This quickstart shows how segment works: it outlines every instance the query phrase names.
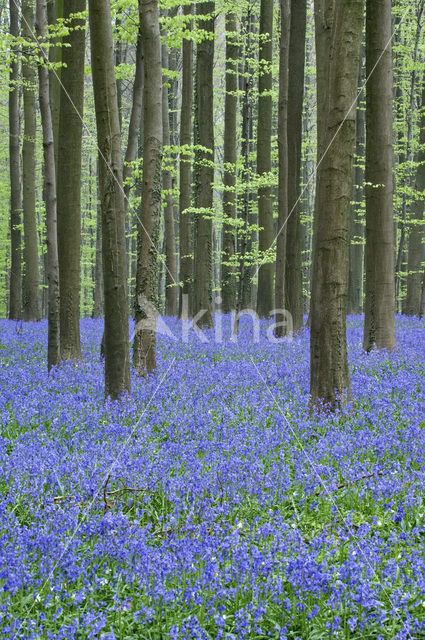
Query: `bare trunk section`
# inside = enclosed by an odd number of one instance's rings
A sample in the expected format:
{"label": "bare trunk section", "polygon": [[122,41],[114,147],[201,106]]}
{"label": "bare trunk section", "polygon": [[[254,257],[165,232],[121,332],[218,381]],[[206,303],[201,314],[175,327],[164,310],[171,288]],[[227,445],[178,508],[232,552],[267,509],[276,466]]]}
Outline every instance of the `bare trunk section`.
{"label": "bare trunk section", "polygon": [[162,83],[161,40],[159,26],[159,13],[157,0],[139,0],[140,23],[144,53],[144,90],[143,177],[140,213],[140,221],[138,230],[136,289],[136,328],[133,351],[133,363],[136,370],[140,375],[145,375],[156,370],[156,344],[155,321],[150,312],[150,308],[154,314],[158,307],[158,260],[157,256],[159,236],[159,226],[161,211],[161,180],[162,158]]}
{"label": "bare trunk section", "polygon": [[[165,279],[165,315],[170,316],[177,315],[178,309],[177,264],[173,198],[172,187],[172,177],[170,168],[164,168],[162,174],[165,203],[164,214],[166,266]],[[163,80],[162,97],[163,142],[163,145],[170,146],[170,141],[169,96],[168,85],[169,80],[166,75]],[[168,70],[169,68],[168,46],[164,42],[162,45],[162,68]]]}
{"label": "bare trunk section", "polygon": [[236,133],[237,113],[237,107],[238,73],[237,66],[239,54],[239,47],[236,41],[237,35],[237,19],[235,13],[229,12],[226,16],[226,57],[224,129],[224,155],[223,159],[224,169],[223,217],[224,215],[222,242],[222,272],[221,276],[222,284],[221,290],[222,304],[222,312],[228,313],[236,308],[236,279],[234,262],[236,247],[236,230],[234,223],[236,216],[236,153],[237,137]]}
{"label": "bare trunk section", "polygon": [[[16,52],[10,63],[9,86],[9,154],[10,182],[10,226],[11,248],[11,264],[9,288],[9,319],[16,320],[21,318],[22,308],[22,276],[21,233],[20,229],[22,210],[20,164],[20,124],[19,101],[19,59]],[[19,9],[17,3],[11,0],[10,5],[10,34],[14,39],[19,37]],[[17,49],[17,43],[12,46]]]}
{"label": "bare trunk section", "polygon": [[[49,61],[54,67],[49,69],[49,83],[50,107],[52,115],[52,120],[54,143],[54,151],[56,170],[57,175],[58,144],[60,105],[60,93],[61,89],[60,85],[61,69],[55,66],[62,61],[62,54],[61,39],[58,38],[53,41],[49,49]],[[59,19],[63,18],[63,0],[48,0],[47,6],[49,26],[56,25]]]}
{"label": "bare trunk section", "polygon": [[[95,270],[95,276],[94,278],[95,282],[94,295],[93,318],[98,318],[103,317],[104,304],[103,287],[102,251],[102,215],[100,203],[97,208],[96,239]],[[99,191],[99,202],[100,200],[100,189]]]}
{"label": "bare trunk section", "polygon": [[[193,261],[192,252],[193,248],[192,231],[192,215],[185,211],[191,206],[191,154],[181,150],[179,171],[180,183],[179,206],[180,273],[180,280],[182,284],[179,297],[179,314],[181,318],[183,311],[183,296],[188,295],[188,313],[191,314],[193,291]],[[192,145],[193,80],[193,42],[185,37],[182,44],[182,90],[180,132],[180,144],[184,149]],[[183,14],[187,16],[192,15],[193,5],[189,4],[183,6]],[[192,22],[185,25],[188,30],[192,30]]]}
{"label": "bare trunk section", "polygon": [[[36,130],[36,72],[31,50],[22,58],[24,117],[24,132],[22,154],[23,192],[24,254],[23,305],[24,321],[40,321],[39,278],[37,223],[35,207],[35,152]],[[23,0],[22,9],[22,35],[27,41],[31,42],[33,38],[34,24],[34,13],[31,0]]]}
{"label": "bare trunk section", "polygon": [[407,293],[405,305],[405,313],[408,315],[420,315],[421,311],[421,295],[423,268],[423,263],[425,256],[425,222],[424,218],[425,196],[425,82],[422,89],[422,98],[420,122],[420,142],[418,156],[417,160],[418,164],[415,185],[416,198],[412,206],[412,212],[410,220],[410,230],[408,243],[407,288]]}
{"label": "bare trunk section", "polygon": [[291,16],[289,62],[288,97],[288,156],[290,160],[288,167],[288,213],[286,251],[286,279],[285,286],[286,308],[291,313],[294,332],[298,332],[303,324],[303,271],[302,271],[304,235],[300,217],[301,209],[299,200],[300,194],[302,139],[302,118],[304,91],[305,50],[307,6],[305,0],[293,0],[291,4]]}
{"label": "bare trunk section", "polygon": [[393,118],[392,114],[393,82],[392,55],[390,43],[392,34],[391,19],[391,0],[366,0],[366,75],[368,79],[366,98],[366,168],[365,172],[366,188],[365,307],[365,319],[363,348],[369,352],[375,344],[378,349],[392,349],[396,347],[395,324],[394,246],[393,191]]}
{"label": "bare trunk section", "polygon": [[[48,300],[48,371],[59,363],[60,349],[59,318],[59,272],[57,238],[56,195],[56,182],[54,148],[53,127],[50,103],[49,72],[47,67],[48,61],[46,53],[43,49],[44,65],[39,63],[39,98],[43,135],[44,171],[45,183],[44,187],[46,214],[47,260]],[[37,35],[40,43],[45,43],[47,34],[47,11],[46,0],[37,0],[36,11],[36,23]]]}
{"label": "bare trunk section", "polygon": [[122,175],[121,142],[114,64],[114,48],[110,4],[107,0],[101,3],[96,0],[89,0],[89,11],[93,82],[99,154],[99,177],[102,219],[103,259],[104,297],[105,314],[104,345],[105,367],[105,396],[115,400],[122,394],[130,391],[128,304],[126,276],[124,202]]}
{"label": "bare trunk section", "polygon": [[311,357],[310,384],[311,406],[322,403],[332,409],[350,397],[350,380],[348,366],[346,335],[346,316],[348,285],[349,210],[352,193],[352,166],[355,142],[355,112],[353,108],[357,92],[358,69],[363,21],[364,0],[341,0],[335,4],[327,78],[327,106],[321,112],[325,120],[322,124],[324,136],[322,141],[328,149],[318,168],[316,222],[316,252],[314,266],[314,290],[312,295],[310,353]]}
{"label": "bare trunk section", "polygon": [[[281,26],[279,64],[279,92],[278,115],[278,232],[276,246],[275,310],[283,310],[285,306],[285,276],[286,254],[286,229],[288,214],[288,108],[289,47],[291,12],[291,0],[280,0],[280,16]],[[286,332],[283,323],[284,319],[280,314],[276,314],[275,319],[277,326],[275,332],[277,337],[282,337]]]}
{"label": "bare trunk section", "polygon": [[[271,170],[272,99],[272,71],[271,67],[273,47],[272,43],[273,29],[273,3],[268,0],[261,0],[260,11],[259,77],[258,87],[259,91],[258,106],[257,151],[257,171],[259,178],[266,177]],[[272,246],[274,238],[274,231],[272,197],[272,191],[271,186],[261,186],[258,190],[258,205],[259,245],[261,265],[258,271],[257,312],[260,317],[268,317],[273,308],[273,291],[274,265],[266,253]]]}
{"label": "bare trunk section", "polygon": [[203,148],[196,152],[194,180],[195,200],[195,206],[198,210],[195,216],[194,245],[194,281],[193,314],[202,313],[198,322],[199,326],[213,327],[212,308],[212,221],[214,164],[213,80],[214,52],[214,24],[215,2],[210,0],[198,5],[197,10],[198,15],[203,18],[201,22],[202,28],[212,38],[207,38],[198,43],[196,62],[196,97],[195,124],[197,136],[196,143]]}
{"label": "bare trunk section", "polygon": [[64,6],[64,16],[71,30],[63,39],[62,51],[62,61],[65,65],[61,70],[61,81],[57,169],[57,213],[60,303],[60,359],[81,359],[80,332],[80,278],[81,228],[81,174],[82,124],[84,100],[84,71],[85,39],[84,20],[70,17],[75,13],[85,11],[86,0],[68,0]]}
{"label": "bare trunk section", "polygon": [[[349,260],[349,280],[348,301],[347,314],[358,314],[362,313],[363,303],[362,297],[364,251],[363,247],[364,233],[364,229],[361,218],[360,211],[361,205],[364,199],[364,170],[362,166],[362,160],[364,156],[365,138],[365,111],[359,103],[357,110],[356,121],[356,145],[354,174],[353,197],[350,214],[350,237]],[[363,83],[363,65],[361,62],[359,73],[359,88]]]}

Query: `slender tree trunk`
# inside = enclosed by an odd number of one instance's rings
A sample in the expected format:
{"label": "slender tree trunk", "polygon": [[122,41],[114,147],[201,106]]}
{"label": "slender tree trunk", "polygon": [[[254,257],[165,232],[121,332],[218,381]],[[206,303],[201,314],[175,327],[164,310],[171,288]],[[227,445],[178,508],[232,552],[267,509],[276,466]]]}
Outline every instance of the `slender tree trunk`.
{"label": "slender tree trunk", "polygon": [[[259,81],[257,144],[257,172],[260,179],[265,177],[271,170],[272,99],[272,69],[273,3],[268,0],[261,0],[260,11],[260,34],[259,57],[260,68]],[[259,243],[260,259],[265,261],[258,270],[257,314],[261,317],[268,317],[273,307],[273,287],[274,265],[265,254],[272,247],[274,239],[274,231],[272,197],[272,191],[271,186],[261,186],[258,190],[258,203]]]}
{"label": "slender tree trunk", "polygon": [[[103,311],[104,307],[103,300],[103,280],[102,257],[102,215],[100,203],[97,208],[96,238],[95,269],[95,279],[93,314],[93,318],[98,318],[103,317]],[[100,200],[100,191],[99,193],[99,202]]]}
{"label": "slender tree trunk", "polygon": [[422,293],[421,298],[420,309],[419,318],[423,318],[425,315],[425,267],[424,270],[422,282]]}
{"label": "slender tree trunk", "polygon": [[195,173],[194,177],[195,187],[195,205],[198,210],[195,217],[194,278],[194,290],[193,311],[195,315],[203,312],[197,325],[209,327],[213,327],[212,306],[212,228],[214,165],[214,135],[213,102],[214,30],[215,1],[209,0],[197,6],[197,12],[200,17],[206,17],[202,21],[203,29],[211,38],[206,38],[198,43],[196,63],[196,99],[195,124],[197,135],[197,143],[203,148],[196,153]]}
{"label": "slender tree trunk", "polygon": [[[43,134],[45,193],[46,219],[48,302],[48,371],[59,363],[60,348],[59,319],[59,272],[57,238],[56,197],[56,184],[54,146],[52,117],[50,104],[49,72],[47,66],[48,62],[47,53],[43,49],[44,65],[39,63],[39,97]],[[47,35],[47,11],[46,0],[37,0],[36,17],[37,36],[40,43],[45,43]]]}
{"label": "slender tree trunk", "polygon": [[148,305],[153,307],[154,313],[158,308],[158,261],[157,256],[159,237],[159,227],[161,211],[161,182],[163,129],[162,128],[162,82],[161,39],[159,27],[158,0],[139,0],[140,20],[144,53],[144,127],[143,150],[143,177],[138,235],[136,284],[136,328],[133,351],[133,361],[136,371],[143,376],[156,369],[156,341],[155,324],[149,313]]}
{"label": "slender tree trunk", "polygon": [[[35,151],[36,129],[36,73],[31,50],[27,56],[23,56],[22,67],[24,87],[23,91],[24,113],[24,135],[22,153],[24,245],[23,316],[26,321],[40,321],[39,275],[37,224],[35,206]],[[34,13],[31,0],[23,0],[22,9],[22,35],[28,41],[32,41],[34,28]]]}
{"label": "slender tree trunk", "polygon": [[365,302],[364,349],[368,351],[372,349],[375,343],[378,349],[392,349],[396,346],[395,325],[394,247],[393,190],[393,174],[392,86],[393,80],[391,46],[387,46],[392,37],[391,16],[391,0],[366,0],[366,75],[368,79],[366,98],[366,235],[365,262],[366,273],[365,290]]}
{"label": "slender tree trunk", "polygon": [[[58,143],[59,133],[60,97],[61,86],[60,85],[61,69],[56,67],[62,60],[62,55],[61,38],[56,38],[51,44],[49,51],[49,61],[55,67],[49,69],[49,83],[50,107],[52,115],[52,120],[54,143],[54,151],[56,171],[57,176]],[[49,27],[57,25],[59,19],[63,18],[63,0],[48,0],[47,6]]]}
{"label": "slender tree trunk", "polygon": [[417,160],[418,164],[416,174],[415,188],[416,198],[412,206],[412,213],[410,221],[410,229],[408,245],[407,288],[405,311],[406,315],[420,315],[423,263],[425,256],[425,221],[424,217],[425,197],[425,82],[422,89],[422,98],[420,122],[420,142]]}
{"label": "slender tree trunk", "polygon": [[307,13],[306,0],[293,0],[291,4],[291,22],[289,55],[288,124],[288,155],[291,161],[288,165],[288,211],[286,255],[286,308],[291,313],[294,332],[298,332],[303,324],[303,273],[302,269],[303,255],[303,229],[300,218],[301,208],[299,200],[300,194],[302,139],[302,116],[304,92],[305,49],[306,29],[306,17]]}
{"label": "slender tree trunk", "polygon": [[77,18],[70,18],[71,14],[85,11],[86,0],[68,0],[64,6],[64,19],[68,20],[71,30],[69,34],[63,37],[63,44],[62,51],[62,61],[64,65],[61,70],[61,82],[57,169],[57,215],[58,237],[60,304],[60,341],[61,359],[81,359],[80,332],[80,300],[81,214],[81,166],[82,144],[82,123],[84,99],[84,71],[85,39],[84,20]]}
{"label": "slender tree trunk", "polygon": [[[22,209],[20,166],[20,123],[19,100],[19,59],[16,52],[10,64],[9,86],[10,86],[8,107],[9,111],[9,157],[10,179],[10,225],[11,247],[11,263],[9,288],[9,319],[16,320],[21,318],[22,308],[22,296],[21,233],[20,229]],[[9,5],[10,9],[10,33],[13,39],[12,46],[17,49],[17,39],[19,35],[19,8],[17,3],[12,0]]]}
{"label": "slender tree trunk", "polygon": [[326,137],[322,140],[328,150],[318,168],[317,192],[316,247],[313,282],[315,289],[312,293],[310,352],[311,356],[310,389],[312,407],[319,401],[334,408],[350,396],[350,380],[348,366],[346,338],[346,316],[348,285],[349,210],[352,193],[352,164],[355,142],[355,112],[353,108],[357,92],[358,69],[363,22],[364,0],[340,0],[335,6],[327,81],[327,108],[321,112],[327,118],[323,124]]}
{"label": "slender tree trunk", "polygon": [[[353,194],[353,199],[350,210],[350,236],[349,259],[349,280],[348,301],[347,314],[360,314],[362,311],[362,294],[364,251],[363,252],[364,229],[361,218],[360,213],[361,204],[364,200],[364,170],[362,165],[364,156],[365,140],[365,112],[363,107],[359,103],[356,113],[356,144]],[[359,73],[359,88],[363,85],[364,80],[363,65],[361,61]]]}
{"label": "slender tree trunk", "polygon": [[[174,208],[172,188],[172,177],[170,168],[164,168],[162,174],[163,185],[165,201],[164,216],[166,264],[165,281],[165,315],[170,316],[177,315],[178,311],[177,265],[174,214]],[[169,92],[168,89],[168,78],[166,75],[163,80],[162,99],[163,145],[170,146]],[[169,65],[168,46],[164,42],[162,45],[162,65],[163,69],[169,69]],[[171,156],[168,161],[171,162]]]}
{"label": "slender tree trunk", "polygon": [[228,313],[236,308],[236,299],[235,252],[236,230],[234,223],[236,216],[236,155],[237,137],[236,133],[237,115],[237,102],[238,78],[237,67],[239,55],[239,47],[236,41],[237,35],[237,19],[235,13],[230,12],[226,14],[226,57],[224,131],[224,178],[223,211],[224,219],[222,241],[222,312]]}
{"label": "slender tree trunk", "polygon": [[244,225],[243,229],[239,236],[240,270],[238,291],[237,308],[238,312],[250,306],[252,287],[251,277],[252,267],[246,257],[253,244],[253,234],[250,228],[252,215],[250,210],[252,199],[250,184],[251,176],[251,164],[250,155],[251,151],[252,113],[251,93],[253,81],[253,75],[250,63],[252,26],[252,16],[249,10],[244,22],[246,34],[243,68],[243,72],[239,75],[241,79],[242,105],[242,133],[241,154],[243,158],[242,180],[245,186],[242,198],[242,218]]}
{"label": "slender tree trunk", "polygon": [[89,0],[89,11],[93,82],[99,154],[99,174],[102,220],[104,298],[105,314],[104,345],[105,367],[105,397],[110,396],[113,401],[126,392],[130,392],[128,305],[126,275],[124,201],[122,175],[121,142],[114,64],[114,45],[112,31],[111,13],[109,0],[100,3],[96,0]]}
{"label": "slender tree trunk", "polygon": [[[291,0],[280,0],[280,18],[281,22],[279,68],[279,92],[278,115],[278,169],[279,173],[278,180],[278,233],[276,246],[275,310],[283,310],[285,306],[285,275],[286,253],[286,228],[288,216],[288,92],[290,32],[291,12]],[[275,322],[280,324],[275,328],[276,336],[281,337],[286,333],[283,323],[284,319],[280,314],[276,314]]]}
{"label": "slender tree trunk", "polygon": [[[193,249],[192,232],[192,215],[186,212],[191,204],[191,155],[183,150],[180,155],[179,173],[180,181],[179,206],[179,230],[180,252],[180,280],[182,284],[179,297],[179,314],[181,318],[183,311],[183,295],[188,295],[188,312],[191,314],[193,290],[193,258],[192,253]],[[180,144],[184,149],[192,144],[193,81],[193,45],[192,40],[185,38],[182,44],[182,87],[180,133]],[[193,5],[189,4],[183,7],[184,16],[192,15]],[[188,30],[192,30],[192,22],[185,25]]]}
{"label": "slender tree trunk", "polygon": [[[119,9],[116,16],[115,23],[115,27],[117,34],[115,42],[115,67],[118,67],[124,60],[122,40],[120,36],[121,18],[121,10]],[[119,120],[120,126],[120,130],[122,130],[122,81],[121,77],[116,79],[117,91],[117,97]]]}

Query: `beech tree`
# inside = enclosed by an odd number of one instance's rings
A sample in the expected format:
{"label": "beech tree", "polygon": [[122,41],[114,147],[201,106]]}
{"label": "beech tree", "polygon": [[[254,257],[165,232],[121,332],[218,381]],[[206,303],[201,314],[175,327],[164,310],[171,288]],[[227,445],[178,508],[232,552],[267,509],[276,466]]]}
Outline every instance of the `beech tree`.
{"label": "beech tree", "polygon": [[363,346],[365,350],[371,350],[375,344],[378,349],[393,349],[396,345],[395,327],[394,240],[393,195],[393,120],[392,109],[393,87],[392,57],[390,44],[392,35],[391,8],[391,0],[366,0],[366,75],[368,79],[366,95],[366,164],[365,171],[366,191],[365,300],[365,316]]}
{"label": "beech tree", "polygon": [[158,265],[157,250],[159,238],[159,224],[161,212],[161,180],[163,131],[162,124],[162,83],[161,38],[159,24],[159,12],[157,0],[139,0],[141,33],[144,53],[144,85],[143,176],[141,202],[139,213],[137,249],[136,292],[136,311],[135,315],[136,327],[133,349],[133,363],[136,370],[141,376],[156,370],[156,338],[155,327],[149,324],[147,304],[154,310],[158,310]]}
{"label": "beech tree", "polygon": [[[260,67],[258,85],[259,96],[258,101],[257,156],[257,172],[260,177],[265,177],[271,170],[272,99],[271,93],[272,87],[272,65],[273,41],[273,3],[268,0],[261,0],[260,11],[260,30],[259,61]],[[266,256],[266,252],[272,247],[274,239],[272,192],[271,186],[267,183],[259,187],[258,196],[259,250],[263,260],[259,267],[258,276],[257,312],[260,317],[269,315],[273,307],[273,289],[274,265]]]}
{"label": "beech tree", "polygon": [[86,0],[67,0],[64,4],[63,18],[67,21],[69,32],[62,40],[62,59],[58,135],[57,178],[57,221],[60,303],[60,355],[62,359],[81,359],[80,330],[80,286],[81,220],[81,169],[84,96],[85,24],[82,18],[74,15],[84,11],[86,7]]}
{"label": "beech tree", "polygon": [[355,111],[352,106],[356,104],[358,69],[363,22],[364,0],[342,0],[335,4],[330,42],[325,94],[319,97],[326,102],[321,111],[326,120],[323,124],[323,143],[327,150],[318,168],[315,234],[316,249],[313,266],[314,274],[311,307],[310,370],[310,390],[312,407],[319,401],[330,407],[334,407],[351,395],[346,340],[346,318],[348,283],[349,210],[352,192],[352,168],[355,140]]}
{"label": "beech tree", "polygon": [[[45,49],[41,48],[43,59],[39,66],[38,72],[39,76],[39,99],[43,133],[44,166],[46,219],[47,261],[48,295],[48,369],[58,364],[60,355],[59,301],[59,274],[57,234],[56,195],[56,180],[54,147],[53,126],[50,99],[49,72],[47,67],[48,59]],[[46,0],[37,0],[36,9],[36,25],[37,35],[40,43],[44,44],[47,36],[47,9]]]}
{"label": "beech tree", "polygon": [[103,344],[105,361],[105,395],[116,401],[122,394],[131,390],[129,356],[128,300],[127,296],[125,242],[124,197],[122,173],[121,140],[114,63],[114,46],[112,32],[111,10],[109,0],[100,3],[96,0],[89,0],[89,13],[92,60],[92,71],[99,155],[99,177],[102,224],[102,239],[105,323]]}

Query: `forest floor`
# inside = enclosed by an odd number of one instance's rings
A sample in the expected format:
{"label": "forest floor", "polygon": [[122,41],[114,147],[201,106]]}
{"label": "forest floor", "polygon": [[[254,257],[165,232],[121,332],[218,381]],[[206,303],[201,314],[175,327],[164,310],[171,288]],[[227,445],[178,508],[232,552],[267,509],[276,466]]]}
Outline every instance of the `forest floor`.
{"label": "forest floor", "polygon": [[[308,410],[309,352],[307,333],[278,345],[267,340],[264,325],[259,343],[252,340],[249,322],[242,326],[239,342],[203,343],[192,334],[189,343],[159,335],[157,374],[145,380],[133,378],[133,396],[115,405],[103,402],[103,365],[99,358],[102,321],[82,320],[83,361],[63,365],[48,378],[46,368],[46,323],[24,325],[21,332],[15,323],[0,320],[0,552],[0,638],[200,639],[396,639],[425,638],[425,322],[400,316],[397,320],[398,351],[366,354],[361,349],[362,318],[349,318],[348,332],[353,404],[348,412],[310,417]],[[168,321],[176,337],[182,333],[177,321]]]}

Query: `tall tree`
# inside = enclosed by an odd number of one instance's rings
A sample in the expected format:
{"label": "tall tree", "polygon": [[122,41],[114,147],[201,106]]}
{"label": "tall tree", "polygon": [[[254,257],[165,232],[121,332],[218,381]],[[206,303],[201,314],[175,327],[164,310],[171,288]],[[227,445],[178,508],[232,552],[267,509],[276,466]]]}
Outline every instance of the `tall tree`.
{"label": "tall tree", "polygon": [[84,92],[85,23],[83,18],[73,15],[85,11],[86,0],[68,0],[64,5],[64,16],[70,32],[62,38],[62,58],[58,146],[57,169],[57,216],[60,300],[60,354],[62,359],[77,359],[81,357],[80,334],[80,264],[81,242],[81,169]]}
{"label": "tall tree", "polygon": [[[280,19],[281,25],[280,36],[279,73],[278,133],[278,233],[276,243],[276,267],[275,290],[275,308],[281,310],[285,308],[285,274],[286,252],[286,227],[288,216],[288,97],[288,75],[290,26],[291,14],[291,0],[280,0]],[[276,328],[277,336],[282,337],[285,333],[283,323],[284,318],[277,316],[276,323],[281,323]]]}
{"label": "tall tree", "polygon": [[99,178],[101,202],[103,251],[103,268],[105,323],[103,344],[105,360],[105,396],[115,400],[123,393],[130,391],[128,304],[126,276],[124,203],[122,173],[121,142],[114,64],[114,46],[112,30],[111,12],[109,0],[100,3],[96,0],[89,0],[89,11],[93,82],[99,155]]}
{"label": "tall tree", "polygon": [[375,344],[378,349],[392,349],[396,346],[395,323],[394,246],[393,187],[393,118],[392,113],[393,79],[391,43],[392,32],[391,13],[391,0],[366,0],[366,75],[368,79],[366,98],[366,165],[365,170],[366,192],[365,303],[365,317],[363,345],[365,350],[371,350]]}
{"label": "tall tree", "polygon": [[44,188],[46,212],[47,260],[48,298],[48,369],[58,364],[60,353],[59,315],[59,272],[57,238],[56,193],[56,181],[54,147],[53,125],[50,100],[49,72],[47,67],[48,61],[47,53],[44,48],[47,36],[47,11],[46,0],[37,0],[36,9],[36,23],[37,35],[42,47],[43,62],[39,64],[39,98],[43,135],[44,169],[44,176],[45,184]]}
{"label": "tall tree", "polygon": [[[180,181],[179,204],[179,230],[180,252],[180,280],[182,284],[179,299],[179,317],[183,312],[183,296],[188,295],[188,312],[191,312],[192,303],[193,281],[192,232],[191,216],[187,211],[191,204],[191,156],[189,148],[192,143],[193,80],[193,44],[191,38],[185,37],[182,43],[182,85],[180,131],[180,144],[183,149],[180,155],[179,173]],[[184,4],[183,13],[187,21],[192,14],[193,4]],[[192,20],[185,24],[187,30],[192,30]]]}
{"label": "tall tree", "polygon": [[[32,51],[26,51],[27,55],[23,55],[22,62],[24,117],[24,132],[22,152],[23,190],[24,255],[23,306],[24,321],[40,321],[39,278],[37,227],[35,204],[35,153],[36,131],[36,72],[33,60]],[[22,35],[29,44],[34,36],[34,13],[32,0],[23,0],[22,7]]]}
{"label": "tall tree", "polygon": [[409,223],[410,228],[408,242],[408,263],[407,290],[405,308],[406,315],[420,315],[423,266],[423,262],[425,257],[425,221],[424,217],[425,197],[425,82],[422,89],[422,100],[420,120],[419,122],[420,128],[420,145],[417,160],[418,164],[416,172],[415,189],[415,193],[416,197],[412,206],[412,211]]}
{"label": "tall tree", "polygon": [[[365,143],[365,112],[363,104],[359,103],[356,114],[356,145],[354,175],[353,194],[353,199],[350,210],[350,238],[349,261],[349,279],[348,302],[347,310],[348,314],[361,314],[363,306],[363,297],[362,292],[363,286],[363,277],[364,247],[363,243],[364,235],[364,227],[361,215],[361,206],[364,199],[364,163],[363,163]],[[364,79],[364,65],[360,63],[359,76],[359,88],[363,85]]]}
{"label": "tall tree", "polygon": [[17,52],[17,40],[19,36],[19,6],[17,2],[11,0],[9,4],[10,12],[10,33],[14,41],[14,50],[10,64],[9,87],[9,100],[8,104],[9,114],[9,158],[10,180],[10,221],[11,255],[9,306],[9,319],[14,320],[21,318],[22,303],[21,264],[21,232],[20,228],[22,207],[20,168],[20,123],[19,100],[19,58]]}
{"label": "tall tree", "polygon": [[[164,216],[166,264],[165,283],[165,314],[168,316],[173,316],[177,314],[178,310],[177,265],[174,208],[172,188],[172,181],[171,166],[164,167],[162,176],[165,201]],[[162,93],[163,144],[170,147],[170,125],[168,79],[167,74],[164,74]],[[165,71],[169,71],[169,63],[168,46],[164,41],[162,47],[162,66]],[[169,164],[172,160],[169,157]]]}
{"label": "tall tree", "polygon": [[236,217],[236,156],[237,138],[236,133],[238,96],[237,98],[238,82],[237,68],[239,53],[239,47],[236,39],[237,35],[237,22],[236,13],[228,12],[225,19],[226,29],[226,52],[224,130],[224,155],[223,159],[224,169],[223,217],[224,215],[222,247],[222,312],[227,313],[236,308],[236,281],[234,261],[236,248],[235,243],[236,239],[234,221]]}
{"label": "tall tree", "polygon": [[310,382],[311,406],[320,401],[334,408],[350,391],[346,338],[346,316],[348,285],[349,210],[352,192],[352,165],[355,141],[355,111],[352,107],[356,100],[358,69],[363,22],[364,0],[342,0],[335,4],[327,72],[326,93],[321,99],[326,98],[326,109],[320,110],[326,119],[322,125],[327,137],[323,139],[327,151],[318,167],[317,186],[318,190],[315,233],[317,234],[312,297],[310,354],[311,358]]}
{"label": "tall tree", "polygon": [[291,7],[291,15],[289,61],[288,98],[288,155],[291,161],[288,165],[288,212],[286,250],[285,289],[286,307],[292,316],[293,328],[295,332],[299,331],[303,324],[303,284],[302,257],[304,235],[300,215],[300,191],[301,169],[302,139],[302,115],[304,91],[305,50],[306,30],[306,17],[307,13],[306,0],[292,0]]}
{"label": "tall tree", "polygon": [[156,338],[155,327],[143,324],[148,315],[146,305],[149,304],[158,310],[158,270],[157,249],[159,237],[159,224],[161,212],[161,180],[163,131],[162,126],[162,82],[161,39],[159,25],[158,0],[139,0],[140,21],[144,55],[144,120],[143,143],[143,178],[138,230],[136,288],[136,330],[133,349],[133,363],[137,372],[143,376],[156,369]]}
{"label": "tall tree", "polygon": [[214,163],[213,75],[214,59],[214,23],[215,1],[208,0],[198,5],[196,10],[206,36],[198,43],[196,61],[196,97],[195,122],[196,142],[199,146],[196,156],[194,178],[195,206],[198,210],[195,216],[194,277],[194,288],[193,311],[195,315],[202,312],[199,322],[199,326],[213,327],[212,308],[212,222]]}
{"label": "tall tree", "polygon": [[266,178],[266,183],[259,187],[258,196],[259,251],[264,261],[260,266],[258,274],[257,312],[260,317],[269,315],[273,307],[273,289],[274,265],[265,254],[273,246],[274,234],[272,196],[271,186],[267,182],[267,175],[271,170],[272,101],[272,55],[273,15],[274,11],[273,4],[270,0],[261,0],[260,11],[259,77],[258,86],[259,93],[258,102],[257,157],[257,171],[259,178]]}

